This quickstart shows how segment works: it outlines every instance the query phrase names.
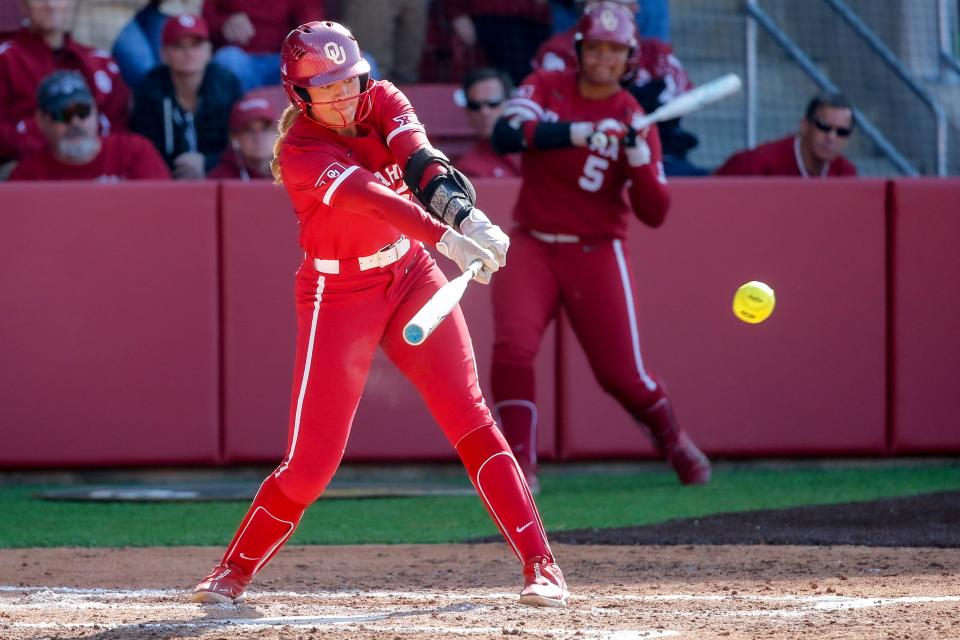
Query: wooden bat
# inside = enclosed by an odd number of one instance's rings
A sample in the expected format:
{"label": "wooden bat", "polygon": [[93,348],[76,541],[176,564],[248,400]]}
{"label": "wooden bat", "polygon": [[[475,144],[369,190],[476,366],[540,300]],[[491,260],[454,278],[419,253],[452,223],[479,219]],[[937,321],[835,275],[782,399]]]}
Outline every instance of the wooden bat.
{"label": "wooden bat", "polygon": [[632,128],[639,131],[654,123],[677,119],[738,92],[743,85],[736,73],[729,73],[691,90],[668,102],[649,114],[634,119],[631,123]]}
{"label": "wooden bat", "polygon": [[403,328],[403,338],[409,344],[415,346],[422,344],[451,312],[463,296],[467,285],[477,274],[482,266],[482,261],[474,260],[462,274],[441,287],[423,306]]}

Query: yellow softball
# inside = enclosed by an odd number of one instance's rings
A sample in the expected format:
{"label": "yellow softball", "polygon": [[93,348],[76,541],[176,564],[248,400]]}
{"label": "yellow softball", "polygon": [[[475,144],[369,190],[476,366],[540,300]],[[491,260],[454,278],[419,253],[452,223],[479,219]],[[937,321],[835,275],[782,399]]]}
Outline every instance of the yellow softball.
{"label": "yellow softball", "polygon": [[733,297],[733,311],[735,316],[742,321],[753,324],[762,322],[770,316],[775,306],[775,294],[773,289],[763,282],[751,281],[740,286]]}

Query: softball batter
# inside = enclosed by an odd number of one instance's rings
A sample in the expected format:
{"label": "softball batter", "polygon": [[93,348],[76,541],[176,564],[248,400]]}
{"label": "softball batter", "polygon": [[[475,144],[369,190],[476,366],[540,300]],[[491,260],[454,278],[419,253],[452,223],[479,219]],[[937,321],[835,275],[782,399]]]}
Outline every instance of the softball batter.
{"label": "softball batter", "polygon": [[512,235],[511,268],[494,285],[495,340],[492,375],[495,412],[531,487],[536,490],[536,406],[534,400],[534,361],[543,332],[560,307],[564,309],[601,385],[645,428],[685,485],[709,482],[710,463],[677,424],[663,384],[644,365],[640,350],[630,262],[624,241],[630,212],[652,228],[662,224],[669,205],[657,129],[635,132],[629,123],[644,112],[622,84],[636,71],[629,66],[637,43],[632,12],[616,2],[590,4],[577,24],[575,37],[579,69],[553,72],[539,70],[526,78],[498,121],[493,132],[494,146],[502,153],[523,151],[522,187],[514,212],[517,229]]}
{"label": "softball batter", "polygon": [[[477,258],[484,264],[476,279],[485,283],[505,262],[509,238],[475,206],[471,184],[433,148],[406,97],[388,81],[372,81],[355,37],[341,24],[327,21],[304,24],[286,36],[281,53],[281,79],[291,102],[281,118],[272,171],[287,190],[299,220],[299,238],[306,257],[296,276],[297,345],[287,449],[282,463],[265,479],[220,563],[194,590],[194,602],[238,602],[252,579],[292,535],[306,508],[322,494],[341,460],[357,405],[378,344],[419,390],[447,438],[453,444],[490,515],[523,565],[524,584],[519,602],[539,606],[565,606],[568,593],[525,479],[488,410],[478,385],[471,343],[462,312],[457,308],[424,345],[412,347],[402,340],[402,327],[446,280],[423,245],[432,245],[463,268]],[[411,201],[415,196],[428,211]]]}

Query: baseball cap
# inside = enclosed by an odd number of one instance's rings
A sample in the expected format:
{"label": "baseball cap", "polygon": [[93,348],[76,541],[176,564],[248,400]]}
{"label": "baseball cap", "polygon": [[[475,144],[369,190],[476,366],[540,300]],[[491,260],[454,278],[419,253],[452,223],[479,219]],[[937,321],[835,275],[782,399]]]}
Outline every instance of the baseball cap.
{"label": "baseball cap", "polygon": [[180,14],[182,15],[170,17],[164,25],[162,33],[162,42],[163,46],[168,46],[174,44],[180,39],[186,37],[193,37],[203,40],[209,40],[209,30],[206,21],[200,16],[188,14]]}
{"label": "baseball cap", "polygon": [[40,110],[48,114],[56,114],[73,105],[82,104],[92,107],[96,104],[93,96],[82,74],[76,71],[58,70],[45,77],[39,85],[37,97],[37,104]]}
{"label": "baseball cap", "polygon": [[278,118],[277,110],[267,98],[259,96],[247,96],[235,103],[231,110],[229,118],[229,129],[233,132],[241,130],[254,121],[259,120],[274,121]]}

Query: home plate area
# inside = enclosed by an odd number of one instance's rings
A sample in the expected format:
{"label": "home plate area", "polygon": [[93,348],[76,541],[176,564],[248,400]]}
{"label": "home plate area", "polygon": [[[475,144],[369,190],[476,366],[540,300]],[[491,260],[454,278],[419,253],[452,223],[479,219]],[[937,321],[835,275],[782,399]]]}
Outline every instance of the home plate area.
{"label": "home plate area", "polygon": [[11,549],[0,553],[0,634],[4,640],[186,638],[307,638],[394,639],[518,637],[626,640],[664,638],[960,638],[959,550],[952,549],[901,549],[854,547],[675,546],[643,547],[557,545],[555,550],[569,577],[573,598],[567,609],[536,609],[517,604],[518,569],[499,544],[390,546],[289,547],[254,584],[242,605],[199,605],[188,602],[189,585],[182,584],[191,571],[200,575],[216,554],[210,548],[134,549]]}

